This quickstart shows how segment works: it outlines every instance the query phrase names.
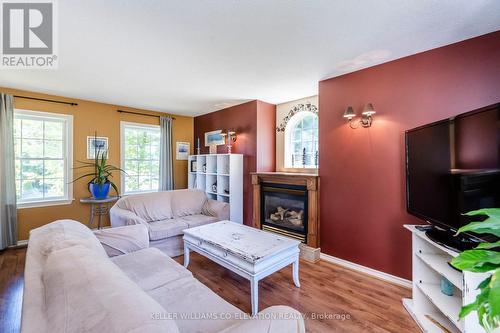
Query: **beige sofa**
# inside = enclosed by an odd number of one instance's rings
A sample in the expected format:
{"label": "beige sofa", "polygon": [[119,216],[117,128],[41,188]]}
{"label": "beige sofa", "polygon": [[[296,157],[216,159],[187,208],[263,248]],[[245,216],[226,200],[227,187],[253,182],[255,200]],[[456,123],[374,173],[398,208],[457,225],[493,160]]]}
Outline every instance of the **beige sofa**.
{"label": "beige sofa", "polygon": [[110,213],[111,226],[116,227],[135,224],[142,224],[146,226],[149,232],[150,246],[158,248],[170,256],[177,256],[183,253],[182,230],[222,220],[229,219],[229,204],[208,199],[204,191],[193,189],[185,190],[179,190],[131,195],[122,198],[111,208]]}
{"label": "beige sofa", "polygon": [[[283,306],[270,307],[259,313],[258,318],[249,318],[241,311],[221,298],[193,277],[189,271],[156,248],[143,248],[130,253],[110,258],[94,233],[78,221],[60,220],[31,231],[26,260],[21,333],[67,332],[99,332],[116,333],[196,332],[253,333],[304,332],[304,323],[299,313],[291,308]],[[148,233],[145,226],[137,225],[119,228],[136,228],[131,232],[123,233],[137,237],[132,246],[148,245]],[[98,232],[98,237],[110,238],[115,234],[121,237],[114,228]]]}

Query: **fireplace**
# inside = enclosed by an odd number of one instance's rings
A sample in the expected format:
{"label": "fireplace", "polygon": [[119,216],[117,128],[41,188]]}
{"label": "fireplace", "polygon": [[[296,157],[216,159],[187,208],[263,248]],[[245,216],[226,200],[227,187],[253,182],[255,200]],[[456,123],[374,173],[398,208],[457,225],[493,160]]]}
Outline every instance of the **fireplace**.
{"label": "fireplace", "polygon": [[319,177],[315,174],[272,172],[258,172],[252,173],[253,197],[253,227],[273,232],[300,240],[308,247],[301,246],[301,256],[304,249],[310,252],[312,261],[319,260],[320,235],[319,202]]}
{"label": "fireplace", "polygon": [[304,243],[307,243],[307,224],[308,220],[307,211],[308,207],[307,200],[307,190],[306,186],[266,183],[261,183],[261,229],[270,231],[297,239]]}

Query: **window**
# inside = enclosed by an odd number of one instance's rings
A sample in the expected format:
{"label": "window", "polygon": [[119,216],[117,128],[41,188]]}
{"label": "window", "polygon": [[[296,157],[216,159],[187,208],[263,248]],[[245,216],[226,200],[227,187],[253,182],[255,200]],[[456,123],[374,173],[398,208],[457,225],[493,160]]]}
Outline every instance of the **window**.
{"label": "window", "polygon": [[20,208],[27,207],[42,206],[54,204],[66,204],[72,202],[72,186],[71,182],[72,172],[72,116],[25,110],[15,110],[14,119],[15,159],[16,189],[17,201]]}
{"label": "window", "polygon": [[315,113],[307,111],[302,111],[292,116],[285,129],[285,168],[318,168],[318,117]]}
{"label": "window", "polygon": [[122,169],[127,173],[122,175],[122,191],[126,194],[144,192],[158,191],[159,187],[159,178],[160,168],[159,164],[160,154],[160,126],[121,122],[121,133]]}

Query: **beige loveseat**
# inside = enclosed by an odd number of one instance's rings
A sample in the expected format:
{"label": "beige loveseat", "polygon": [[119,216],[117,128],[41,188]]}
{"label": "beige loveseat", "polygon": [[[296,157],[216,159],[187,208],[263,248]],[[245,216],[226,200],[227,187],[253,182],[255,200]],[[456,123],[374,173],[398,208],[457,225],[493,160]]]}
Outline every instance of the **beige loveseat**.
{"label": "beige loveseat", "polygon": [[111,208],[110,213],[111,226],[115,227],[134,224],[144,224],[149,230],[150,246],[158,248],[170,256],[177,256],[183,253],[182,230],[222,220],[229,219],[229,204],[208,199],[204,191],[193,189],[178,190],[131,195],[122,198]]}
{"label": "beige loveseat", "polygon": [[[71,220],[62,220],[31,230],[26,258],[21,333],[71,333],[75,332],[138,333],[216,332],[233,333],[286,333],[304,332],[304,323],[298,312],[286,306],[273,306],[262,311],[257,318],[248,318],[246,314],[221,298],[192,276],[191,272],[156,248],[145,248],[110,258],[94,233],[82,224]],[[137,225],[119,228],[136,228],[131,232],[122,233],[138,237],[132,244],[148,244],[148,234],[145,226]],[[117,232],[114,228],[97,233],[112,235]]]}

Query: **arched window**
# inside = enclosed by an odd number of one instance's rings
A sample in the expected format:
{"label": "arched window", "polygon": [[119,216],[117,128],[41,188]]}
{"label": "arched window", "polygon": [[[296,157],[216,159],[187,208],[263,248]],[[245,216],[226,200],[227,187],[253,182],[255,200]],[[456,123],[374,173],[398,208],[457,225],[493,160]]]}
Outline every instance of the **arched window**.
{"label": "arched window", "polygon": [[303,111],[297,113],[291,117],[285,129],[285,168],[318,168],[318,115],[309,111]]}

